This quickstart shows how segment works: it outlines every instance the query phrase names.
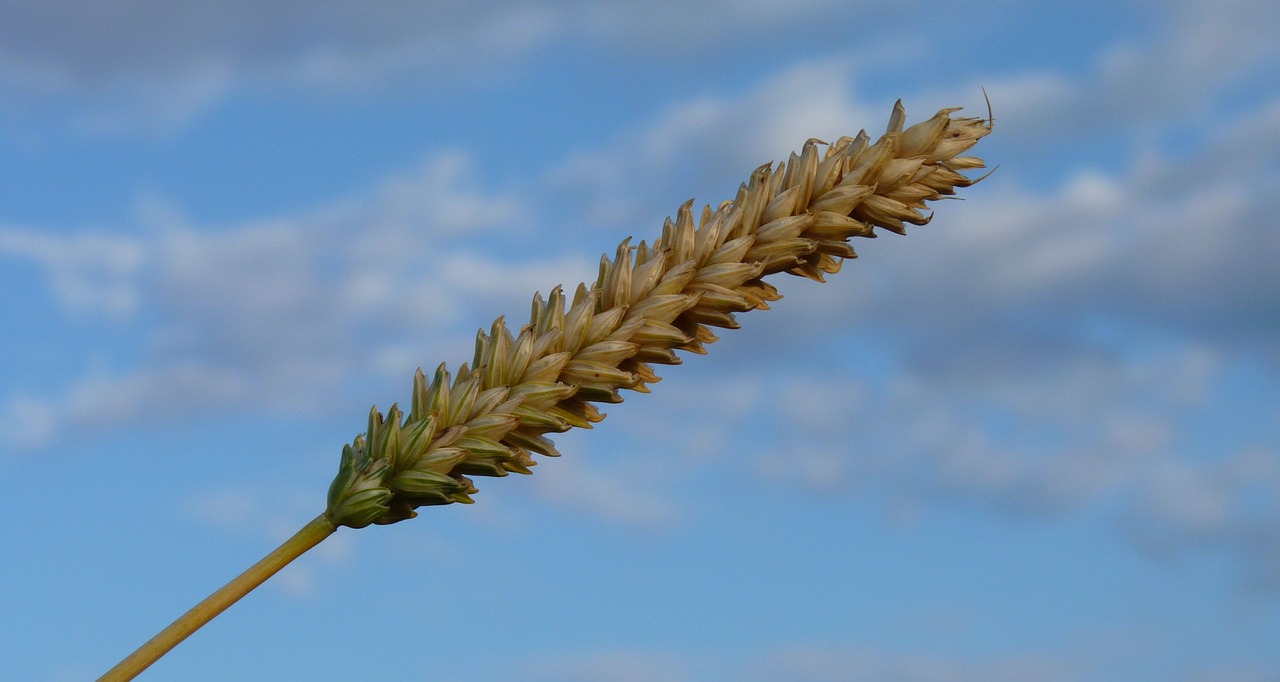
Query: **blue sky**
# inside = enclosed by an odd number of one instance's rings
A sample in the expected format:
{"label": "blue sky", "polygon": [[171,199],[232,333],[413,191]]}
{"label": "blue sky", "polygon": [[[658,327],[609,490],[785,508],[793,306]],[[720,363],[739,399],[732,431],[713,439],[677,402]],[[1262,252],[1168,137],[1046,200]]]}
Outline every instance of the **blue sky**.
{"label": "blue sky", "polygon": [[533,292],[594,277],[596,259],[630,234],[648,240],[685,199],[719,203],[760,163],[781,159],[808,138],[880,131],[899,96],[914,122],[945,106],[994,107],[997,130],[976,151],[1000,170],[938,209],[932,225],[858,244],[861,257],[824,285],[783,280],[785,299],[665,376],[652,395],[633,395],[593,431],[559,436],[562,459],[541,462],[534,476],[481,480],[476,505],[431,508],[410,523],[338,533],[172,652],[141,679],[254,680],[404,677],[443,680],[1273,680],[1280,676],[1280,238],[1271,203],[1280,191],[1280,7],[1264,0],[1043,3],[680,2],[618,3],[66,2],[0,2],[0,461],[8,481],[0,501],[0,680],[90,680],[319,513],[343,443],[363,429],[369,405],[407,401],[413,370],[468,360],[474,332],[502,314],[521,320]]}

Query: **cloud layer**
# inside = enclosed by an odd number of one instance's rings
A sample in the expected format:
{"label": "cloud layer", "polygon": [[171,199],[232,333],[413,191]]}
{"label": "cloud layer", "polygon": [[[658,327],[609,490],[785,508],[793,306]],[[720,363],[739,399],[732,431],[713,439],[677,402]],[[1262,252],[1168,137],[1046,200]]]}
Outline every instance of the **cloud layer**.
{"label": "cloud layer", "polygon": [[[469,360],[473,332],[503,313],[518,327],[533,292],[593,277],[596,257],[627,235],[652,240],[666,215],[690,196],[715,205],[763,161],[781,159],[808,138],[879,131],[899,94],[914,121],[955,103],[985,114],[984,87],[992,102],[997,130],[978,151],[1001,168],[912,234],[856,243],[862,256],[824,285],[785,278],[786,298],[668,376],[651,395],[628,397],[598,430],[563,437],[565,457],[508,486],[485,480],[479,504],[412,535],[372,534],[358,568],[338,543],[323,570],[299,568],[283,586],[306,598],[309,586],[428,566],[432,573],[411,598],[370,589],[379,607],[351,617],[414,619],[415,598],[462,624],[439,637],[472,638],[474,619],[503,618],[531,641],[493,662],[542,679],[1077,679],[1122,674],[1146,653],[1173,672],[1265,680],[1280,568],[1280,243],[1270,202],[1280,188],[1280,54],[1269,37],[1280,9],[1265,1],[1077,4],[1030,25],[1025,2],[982,6],[816,2],[381,4],[117,3],[110,12],[59,3],[0,3],[0,148],[37,156],[45,143],[86,154],[149,153],[173,138],[227,135],[246,95],[295,117],[364,100],[416,122],[422,109],[396,107],[415,96],[474,113],[477,126],[562,117],[572,139],[530,141],[521,134],[406,141],[396,164],[335,181],[340,197],[227,221],[157,191],[137,190],[128,217],[67,226],[0,203],[0,278],[16,292],[0,401],[0,458],[9,459],[32,508],[49,509],[48,480],[97,509],[90,521],[124,513],[85,493],[116,461],[95,451],[70,475],[63,455],[105,433],[131,437],[157,416],[182,426],[216,413],[251,426],[284,417],[320,429],[406,395],[413,368]],[[1024,591],[1088,604],[1050,605],[1048,617],[969,573],[979,623],[968,640],[943,627],[880,635],[885,613],[899,611],[862,571],[908,566],[837,539],[848,516],[886,545],[926,536],[943,544],[925,559],[962,563],[969,543],[1028,542],[1015,528],[1080,543],[1098,592],[1077,593],[1053,576],[1018,574]],[[227,541],[287,534],[284,514],[316,500],[265,474],[266,461],[239,462],[232,477],[169,489],[170,452],[132,448],[129,476],[153,476],[178,524],[203,523]],[[788,634],[777,622],[726,625],[720,641],[683,643],[667,622],[640,638],[574,621],[577,609],[600,610],[586,585],[610,591],[641,620],[685,612],[724,624],[757,596],[762,621],[793,613],[829,636]],[[783,499],[797,515],[767,531],[823,544],[824,558],[780,557],[750,514]],[[939,619],[959,617],[933,599],[946,566],[899,579],[912,608]],[[1009,623],[1060,617],[1062,631],[1033,627],[1024,641],[999,641]],[[547,112],[499,95],[505,82],[546,97]],[[26,371],[44,353],[55,357],[58,372]],[[1090,13],[1144,18],[1117,28]],[[875,636],[859,632],[854,611],[874,620]],[[740,592],[747,580],[769,583],[768,595]],[[939,540],[942,526],[975,533]]]}
{"label": "cloud layer", "polygon": [[[1280,100],[1271,100],[1224,120],[1192,143],[1150,148],[1112,169],[1082,169],[1054,181],[1033,167],[1004,166],[971,205],[943,206],[946,218],[908,249],[880,242],[867,245],[879,262],[856,297],[838,284],[805,292],[798,308],[765,315],[757,330],[763,344],[793,344],[792,326],[804,317],[875,322],[860,334],[893,341],[900,375],[887,385],[868,383],[851,367],[839,382],[799,378],[784,383],[792,409],[776,415],[787,455],[761,459],[760,473],[774,477],[779,466],[818,490],[847,490],[864,480],[890,481],[909,497],[982,500],[1017,513],[1060,513],[1119,497],[1134,500],[1122,517],[1145,544],[1230,546],[1264,574],[1280,543],[1265,518],[1276,509],[1243,503],[1280,484],[1273,471],[1276,453],[1242,442],[1206,461],[1183,443],[1192,437],[1178,426],[1204,409],[1213,382],[1241,363],[1277,368],[1265,360],[1280,355],[1280,279],[1268,256],[1280,248],[1265,202],[1280,186],[1280,175],[1263,149],[1280,148]],[[838,57],[783,68],[749,89],[677,103],[615,144],[576,152],[542,169],[527,186],[480,187],[474,160],[459,152],[442,153],[361,196],[304,213],[209,229],[158,202],[142,206],[142,232],[53,235],[20,226],[0,230],[0,253],[41,265],[55,299],[72,315],[99,315],[121,325],[146,318],[151,348],[140,366],[87,376],[62,395],[10,394],[4,423],[34,446],[55,442],[58,431],[118,425],[157,411],[177,415],[252,401],[275,409],[336,399],[335,389],[363,373],[406,374],[434,346],[456,361],[466,356],[466,327],[484,325],[463,310],[519,310],[528,292],[589,274],[589,253],[512,263],[485,253],[485,235],[560,231],[536,217],[569,214],[569,226],[636,224],[684,186],[716,186],[813,133],[835,138],[849,119],[873,123],[879,118],[855,94],[856,72]],[[1105,125],[1127,129],[1147,124],[1152,111],[1129,107],[1118,88],[1141,60],[1177,63],[1226,52],[1237,75],[1274,55],[1232,45],[1222,32],[1192,32],[1203,8],[1187,6],[1146,53],[1118,45],[1085,77],[1042,72],[1031,79],[1053,87],[991,88],[1015,136],[1049,137],[1091,106],[1114,111]],[[546,494],[560,500],[571,478],[581,503],[612,519],[654,519],[670,512],[585,469]],[[888,411],[895,420],[870,427],[856,451],[843,447],[841,423],[870,411]],[[1146,100],[1170,101],[1187,81],[1149,81]],[[1178,340],[1156,356],[1135,356],[1152,333]],[[733,434],[704,432],[694,442],[725,444]],[[1167,503],[1180,495],[1200,502],[1177,511]],[[30,417],[62,413],[57,426]],[[741,411],[722,415],[725,424],[742,423]],[[1190,123],[1202,112],[1181,108]]]}

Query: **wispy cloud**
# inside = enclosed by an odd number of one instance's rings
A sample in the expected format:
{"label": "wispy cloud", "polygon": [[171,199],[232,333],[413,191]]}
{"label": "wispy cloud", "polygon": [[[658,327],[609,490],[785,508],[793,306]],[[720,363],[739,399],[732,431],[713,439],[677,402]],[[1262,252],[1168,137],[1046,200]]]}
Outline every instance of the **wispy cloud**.
{"label": "wispy cloud", "polygon": [[635,228],[650,223],[655,231],[660,227],[662,215],[672,212],[679,203],[717,185],[726,196],[699,196],[701,202],[714,204],[729,197],[733,182],[745,181],[748,171],[771,160],[782,160],[812,135],[831,139],[853,134],[850,121],[861,121],[872,126],[889,112],[871,112],[854,97],[854,72],[847,58],[835,57],[792,65],[769,74],[751,88],[736,92],[703,95],[676,103],[636,129],[622,132],[616,142],[574,153],[549,174],[551,187],[561,193],[565,211],[581,216],[580,223]]}
{"label": "wispy cloud", "polygon": [[235,92],[381,92],[393,87],[449,84],[480,80],[520,68],[520,60],[566,45],[598,53],[687,54],[752,35],[797,27],[823,12],[848,11],[846,4],[828,1],[683,4],[665,1],[646,5],[584,3],[578,0],[547,2],[414,3],[397,0],[370,7],[331,2],[301,3],[290,0],[266,3],[194,2],[159,9],[144,1],[119,2],[97,11],[72,2],[0,5],[0,91],[10,91],[9,108],[48,109],[49,103],[85,102],[88,110],[71,117],[72,126],[83,132],[136,134],[178,128]]}
{"label": "wispy cloud", "polygon": [[[60,393],[11,388],[3,421],[6,437],[21,433],[27,446],[48,445],[65,433],[127,425],[145,414],[183,415],[245,402],[286,412],[299,403],[314,407],[340,394],[342,381],[363,372],[411,374],[401,349],[468,340],[455,324],[480,325],[460,314],[459,309],[523,309],[533,289],[553,286],[567,271],[590,272],[586,261],[508,264],[499,248],[485,248],[485,233],[521,234],[513,191],[478,185],[468,158],[451,151],[429,160],[419,171],[393,177],[367,195],[283,217],[226,226],[198,226],[174,207],[150,200],[140,210],[141,229],[60,234],[32,228],[6,228],[0,232],[0,257],[34,263],[43,271],[55,300],[80,323],[136,328],[149,345],[135,366],[96,368]],[[33,414],[61,414],[56,425],[28,419]]]}
{"label": "wispy cloud", "polygon": [[894,653],[868,646],[773,645],[764,647],[745,660],[741,658],[728,659],[709,649],[691,653],[686,649],[678,655],[671,651],[647,650],[586,652],[533,662],[521,670],[531,679],[561,682],[627,682],[631,680],[699,680],[722,679],[762,680],[794,680],[798,682],[856,682],[866,680],[938,681],[1063,680],[1079,679],[1084,672],[1085,664],[1049,655],[1008,655],[984,657],[946,657],[922,653],[902,652]]}
{"label": "wispy cloud", "polygon": [[[751,417],[773,436],[738,440],[741,447],[753,453],[757,473],[768,483],[784,479],[811,492],[826,495],[860,495],[872,490],[923,509],[944,509],[955,504],[980,506],[1017,518],[1060,518],[1077,515],[1107,518],[1153,558],[1205,548],[1238,559],[1244,578],[1261,586],[1274,585],[1280,548],[1280,495],[1280,454],[1263,446],[1203,453],[1194,445],[1213,367],[1195,352],[1136,363],[1078,363],[1050,371],[1036,370],[951,383],[929,372],[911,373],[887,388],[859,376],[801,377],[798,388],[779,378],[780,392],[828,397],[828,409],[811,411],[808,420],[794,420],[766,409]],[[845,407],[843,398],[852,391],[862,399]]]}
{"label": "wispy cloud", "polygon": [[[1280,62],[1280,57],[1264,37],[1280,18],[1280,10],[1264,0],[1234,0],[1220,4],[1201,0],[1180,0],[1159,5],[1160,12],[1139,30],[1130,31],[1101,46],[1079,71],[1045,69],[1001,71],[978,76],[982,78],[929,95],[929,101],[950,102],[981,84],[992,94],[1003,139],[995,144],[1018,149],[1020,159],[1030,160],[1076,157],[1084,139],[1130,152],[1173,134],[1185,135],[1215,123],[1226,94],[1235,93],[1247,100],[1270,90],[1266,86]],[[1130,11],[1152,10],[1156,5],[1138,2]]]}
{"label": "wispy cloud", "polygon": [[136,312],[139,302],[136,279],[147,258],[146,246],[138,240],[93,232],[54,236],[31,228],[0,225],[0,257],[33,261],[44,270],[54,297],[71,311],[78,313],[95,313],[114,318],[125,317]]}
{"label": "wispy cloud", "polygon": [[[1260,358],[1276,352],[1280,278],[1268,255],[1280,250],[1265,205],[1280,181],[1267,150],[1280,146],[1280,105],[1272,100],[1227,120],[1201,139],[1168,151],[1156,146],[1112,169],[1078,169],[1040,189],[1035,170],[1005,167],[977,206],[948,205],[946,224],[927,228],[907,255],[883,242],[867,245],[879,261],[856,296],[840,285],[815,288],[752,324],[764,344],[795,336],[796,316],[819,314],[833,325],[860,324],[868,339],[894,339],[890,357],[905,373],[888,387],[865,381],[847,367],[843,378],[791,376],[765,405],[755,401],[732,413],[733,395],[699,399],[719,407],[684,444],[712,459],[735,442],[734,426],[762,414],[784,433],[757,471],[770,477],[784,470],[815,490],[851,492],[860,480],[888,480],[913,496],[973,500],[1022,513],[1055,514],[1097,504],[1122,490],[1142,496],[1127,518],[1141,537],[1174,547],[1257,533],[1256,512],[1228,512],[1254,490],[1228,473],[1179,449],[1179,425],[1203,399],[1205,388],[1242,348]],[[839,56],[790,64],[748,87],[681,100],[608,143],[554,162],[525,187],[490,187],[464,152],[443,152],[361,196],[293,215],[226,226],[205,226],[158,201],[142,208],[146,232],[85,232],[61,236],[13,226],[0,231],[0,254],[40,264],[58,301],[75,314],[99,313],[121,325],[150,317],[151,356],[139,366],[88,375],[60,394],[10,393],[4,410],[5,434],[22,433],[30,445],[56,442],[58,430],[121,425],[157,407],[179,414],[252,400],[279,409],[324,400],[361,371],[399,377],[433,357],[431,346],[452,362],[466,357],[469,330],[493,317],[465,311],[521,311],[531,291],[591,274],[586,257],[513,261],[476,237],[501,231],[509,245],[581,235],[579,225],[641,226],[689,188],[719,185],[815,134],[835,138],[854,120],[872,125],[882,117],[857,95],[859,72]],[[1178,11],[1150,54],[1117,44],[1083,76],[1051,72],[1017,75],[991,86],[1002,114],[1038,137],[1080,118],[1090,106],[1117,112],[1106,125],[1137,127],[1153,110],[1125,111],[1127,73],[1159,63],[1187,64],[1198,88],[1222,87],[1197,65],[1204,59],[1242,77],[1273,54],[1235,45],[1234,33],[1190,31],[1195,22],[1226,20],[1191,2]],[[626,524],[668,523],[679,515],[667,500],[582,463],[557,463],[556,476],[536,477],[535,491],[555,502]],[[1188,339],[1155,360],[1131,358],[1128,338],[1148,327]],[[1162,500],[1181,489],[1203,501],[1198,519],[1175,517]],[[892,416],[859,429],[858,456],[843,444],[848,420],[881,413]],[[1144,102],[1173,103],[1183,83],[1156,78]],[[725,384],[738,397],[764,393],[758,378]],[[1271,545],[1241,553],[1258,566]],[[252,54],[279,65],[296,54]],[[617,18],[596,13],[585,19],[606,27]],[[1272,461],[1275,453],[1250,451],[1249,460]],[[537,214],[572,216],[543,226]],[[751,16],[766,17],[776,9],[764,2]],[[57,424],[34,415],[66,414]],[[348,54],[333,60],[362,69]],[[124,57],[109,69],[134,69]]]}
{"label": "wispy cloud", "polygon": [[548,471],[532,477],[531,483],[534,494],[550,505],[606,522],[641,529],[658,529],[670,527],[688,513],[684,506],[663,483],[662,471],[653,467],[623,466],[608,470],[588,463],[580,452],[573,457],[567,457],[547,464]]}
{"label": "wispy cloud", "polygon": [[64,101],[85,101],[88,112],[72,118],[76,126],[87,132],[144,132],[157,126],[178,127],[236,90],[379,90],[404,78],[439,82],[472,76],[545,44],[559,32],[558,10],[529,3],[512,4],[424,5],[408,2],[381,3],[376,7],[288,2],[192,2],[160,9],[147,2],[120,2],[96,11],[76,3],[7,4],[0,8],[0,84],[31,105]]}
{"label": "wispy cloud", "polygon": [[811,647],[797,647],[772,653],[749,679],[785,679],[806,682],[881,680],[962,682],[967,681],[1063,680],[1080,679],[1080,664],[1045,656],[1006,656],[982,660],[947,658],[931,655],[893,654],[880,649],[864,647],[842,649]]}
{"label": "wispy cloud", "polygon": [[546,659],[534,662],[520,669],[519,676],[542,682],[638,682],[658,679],[676,682],[690,679],[681,662],[673,656],[656,652],[628,651],[612,651],[568,656],[557,659]]}

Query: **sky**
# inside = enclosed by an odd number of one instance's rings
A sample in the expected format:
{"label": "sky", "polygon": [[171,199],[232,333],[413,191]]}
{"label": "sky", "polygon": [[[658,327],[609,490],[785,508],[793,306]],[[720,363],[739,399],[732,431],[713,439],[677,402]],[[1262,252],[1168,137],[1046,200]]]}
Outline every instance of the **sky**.
{"label": "sky", "polygon": [[396,526],[342,529],[170,653],[140,680],[408,679],[591,682],[742,680],[1280,680],[1280,231],[1273,213],[1280,180],[1280,4],[1263,0],[895,2],[804,0],[585,2],[0,1],[0,465],[7,477],[0,504],[0,680],[91,680],[320,513],[344,443],[364,429],[369,406],[408,402],[413,370],[469,360],[476,328],[525,317],[533,293],[594,278],[597,259],[627,236],[652,240],[681,203],[727,200],[753,169],[815,138],[881,132],[898,97],[914,123],[952,105],[995,116],[995,131],[975,149],[997,172],[937,209],[931,225],[857,244],[861,256],[824,284],[784,277],[784,299],[662,377],[651,395],[632,394],[595,429],[556,437],[563,458],[540,461],[533,476],[478,480],[477,504],[436,507]]}

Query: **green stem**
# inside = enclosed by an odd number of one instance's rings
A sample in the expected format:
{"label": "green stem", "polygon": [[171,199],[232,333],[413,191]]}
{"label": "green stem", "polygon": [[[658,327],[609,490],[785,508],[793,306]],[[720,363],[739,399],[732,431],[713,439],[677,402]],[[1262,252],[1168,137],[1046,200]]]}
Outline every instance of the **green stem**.
{"label": "green stem", "polygon": [[310,522],[275,550],[220,589],[209,596],[171,624],[101,677],[97,682],[120,682],[131,680],[187,637],[272,576],[289,563],[317,545],[336,530],[335,525],[323,514]]}

